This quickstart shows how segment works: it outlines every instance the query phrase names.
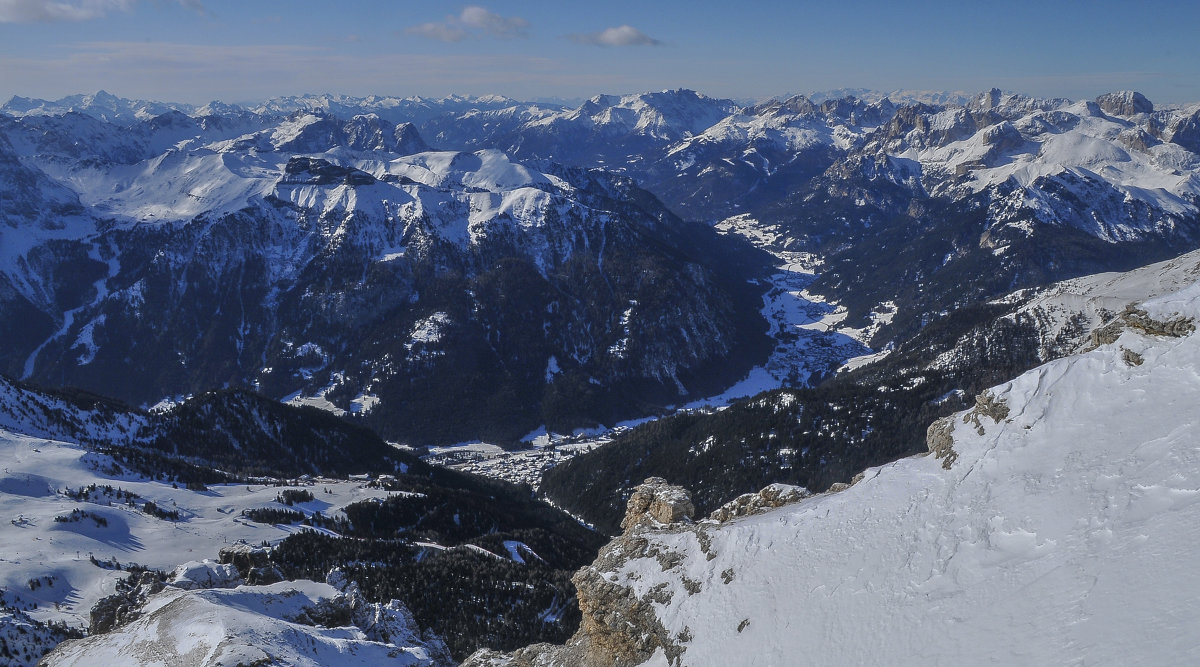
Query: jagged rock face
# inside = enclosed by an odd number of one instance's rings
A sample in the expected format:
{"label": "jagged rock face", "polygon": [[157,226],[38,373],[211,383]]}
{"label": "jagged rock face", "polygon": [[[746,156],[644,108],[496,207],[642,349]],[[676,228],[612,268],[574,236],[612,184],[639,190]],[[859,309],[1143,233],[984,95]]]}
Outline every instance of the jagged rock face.
{"label": "jagged rock face", "polygon": [[[602,548],[594,563],[579,570],[573,577],[582,617],[579,631],[563,646],[539,644],[508,654],[482,649],[463,663],[468,667],[569,667],[628,667],[642,663],[661,649],[672,663],[681,655],[680,638],[671,636],[654,615],[654,605],[670,602],[671,594],[664,585],[640,594],[627,582],[611,579],[609,574],[631,560],[647,558],[657,560],[664,572],[676,566],[680,556],[655,548],[643,534],[658,530],[696,530],[698,536],[704,534],[689,521],[694,510],[688,490],[671,485],[661,478],[649,478],[635,489],[630,498],[622,525],[626,532]],[[700,586],[685,577],[685,586]]]}
{"label": "jagged rock face", "polygon": [[739,517],[753,515],[788,504],[796,502],[812,495],[806,488],[796,486],[776,483],[767,486],[756,493],[743,494],[712,512],[709,517],[713,521],[723,523]]}
{"label": "jagged rock face", "polygon": [[221,548],[218,555],[218,563],[225,565],[232,565],[237,571],[241,578],[251,585],[262,585],[275,583],[283,580],[283,575],[270,561],[270,550],[264,547],[245,544],[233,544]]}
{"label": "jagged rock face", "polygon": [[[639,664],[650,658],[657,649],[664,649],[669,659],[678,658],[679,652],[675,640],[655,618],[653,604],[669,602],[670,594],[664,588],[639,595],[625,583],[612,582],[605,574],[621,563],[640,558],[670,558],[668,554],[659,553],[643,538],[628,534],[603,547],[595,563],[582,569],[571,580],[576,586],[582,617],[579,633],[567,645],[568,654],[578,657],[580,665],[613,665],[617,667]],[[663,569],[669,568],[669,561],[663,561]]]}
{"label": "jagged rock face", "polygon": [[1193,152],[1200,152],[1200,111],[1188,116],[1177,120],[1171,130],[1170,137],[1171,142],[1184,147]]}
{"label": "jagged rock face", "polygon": [[1137,151],[1146,152],[1150,151],[1151,147],[1159,143],[1152,133],[1140,127],[1135,127],[1123,131],[1117,136],[1117,141],[1128,149]]}
{"label": "jagged rock face", "polygon": [[685,520],[691,519],[695,511],[689,492],[682,487],[670,485],[663,478],[653,477],[647,479],[634,490],[628,502],[626,513],[621,523],[621,527],[627,534],[643,528],[670,524]]}
{"label": "jagged rock face", "polygon": [[934,421],[928,428],[926,442],[928,452],[941,461],[944,469],[950,469],[959,456],[953,449],[953,442],[954,418],[947,416]]}
{"label": "jagged rock face", "polygon": [[1137,114],[1153,112],[1154,108],[1152,103],[1141,93],[1133,91],[1118,91],[1120,92],[1109,93],[1099,96],[1096,101],[1102,111],[1109,114],[1123,116],[1132,116]]}
{"label": "jagged rock face", "polygon": [[[704,583],[690,578],[682,566],[686,554],[657,543],[655,537],[663,534],[687,536],[687,542],[711,562],[715,557],[707,531],[714,529],[713,522],[692,523],[690,493],[682,487],[670,485],[663,478],[649,478],[636,488],[630,498],[622,525],[626,532],[603,547],[594,562],[578,571],[572,580],[577,589],[582,618],[579,631],[563,646],[539,644],[507,654],[486,650],[479,651],[466,661],[463,667],[627,667],[644,663],[660,650],[670,664],[692,664],[687,660],[685,644],[692,639],[687,629],[672,635],[657,617],[656,609],[672,604],[674,595],[694,595],[704,589]],[[714,512],[713,519],[720,523],[793,503],[811,495],[806,489],[775,483],[739,499]],[[627,571],[631,564],[646,561],[654,575],[670,580],[650,587],[639,586],[640,575],[630,575]],[[737,575],[730,569],[720,575],[726,585]]]}

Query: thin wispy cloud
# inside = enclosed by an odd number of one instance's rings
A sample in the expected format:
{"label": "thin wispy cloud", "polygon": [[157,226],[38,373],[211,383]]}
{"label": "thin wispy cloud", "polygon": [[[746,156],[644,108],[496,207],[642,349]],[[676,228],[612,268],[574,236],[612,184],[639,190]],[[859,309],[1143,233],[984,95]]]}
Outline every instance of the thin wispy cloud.
{"label": "thin wispy cloud", "polygon": [[587,73],[542,56],[502,55],[348,54],[326,45],[210,45],[155,42],[97,42],[78,44],[73,52],[53,58],[0,56],[0,71],[5,73],[3,84],[16,94],[54,99],[70,94],[102,88],[124,97],[202,103],[215,99],[234,102],[302,92],[329,92],[361,95],[387,93],[406,94],[497,93],[533,97],[551,84],[581,94],[617,86],[649,89],[657,82],[626,83],[619,75],[608,72]]}
{"label": "thin wispy cloud", "polygon": [[[114,12],[128,12],[136,5],[138,0],[0,0],[0,23],[71,22],[92,20],[100,18]],[[179,4],[201,13],[205,12],[202,0],[177,0]]]}
{"label": "thin wispy cloud", "polygon": [[66,21],[81,21],[97,18],[113,11],[126,11],[133,5],[133,0],[76,0],[72,1],[34,0],[0,0],[0,22],[15,22],[20,23]]}
{"label": "thin wispy cloud", "polygon": [[609,47],[640,46],[662,46],[664,43],[629,25],[621,25],[593,33],[572,34],[567,37],[577,43]]}
{"label": "thin wispy cloud", "polygon": [[502,16],[480,6],[468,6],[457,16],[447,16],[444,21],[426,23],[406,29],[406,33],[419,35],[444,42],[458,42],[473,36],[489,36],[501,38],[527,37],[529,24],[524,18],[514,16],[510,17]]}

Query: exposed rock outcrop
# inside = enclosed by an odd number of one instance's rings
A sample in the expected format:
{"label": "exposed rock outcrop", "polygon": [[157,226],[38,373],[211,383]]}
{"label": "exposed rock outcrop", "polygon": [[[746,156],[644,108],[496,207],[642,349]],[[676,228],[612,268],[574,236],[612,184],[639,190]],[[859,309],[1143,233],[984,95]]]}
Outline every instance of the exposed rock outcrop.
{"label": "exposed rock outcrop", "polygon": [[1091,332],[1089,349],[1093,349],[1101,345],[1113,343],[1118,339],[1122,331],[1129,329],[1145,335],[1172,337],[1178,338],[1189,334],[1195,330],[1193,318],[1179,316],[1169,320],[1158,320],[1153,318],[1145,311],[1130,304],[1115,320]]}
{"label": "exposed rock outcrop", "polygon": [[151,570],[132,573],[127,579],[118,584],[117,593],[99,600],[90,612],[88,633],[94,635],[110,632],[141,617],[141,608],[149,597],[161,591],[165,586],[163,573]]}
{"label": "exposed rock outcrop", "polygon": [[710,514],[709,518],[718,522],[725,522],[738,517],[753,515],[797,501],[812,495],[806,488],[796,486],[776,483],[763,488],[759,492],[744,494],[727,503]]}
{"label": "exposed rock outcrop", "polygon": [[952,434],[954,427],[954,420],[952,415],[934,421],[928,428],[926,438],[926,444],[929,452],[942,461],[943,469],[950,469],[958,457],[953,447],[954,442]]}
{"label": "exposed rock outcrop", "polygon": [[984,434],[984,427],[980,417],[989,417],[996,425],[1008,418],[1010,410],[1004,399],[998,398],[985,391],[976,396],[976,404],[974,408],[963,416],[963,423],[972,423],[980,435]]}
{"label": "exposed rock outcrop", "polygon": [[1131,116],[1141,113],[1150,113],[1154,111],[1153,104],[1145,96],[1138,92],[1132,91],[1119,91],[1102,95],[1095,99],[1101,110],[1108,114],[1122,116]]}
{"label": "exposed rock outcrop", "polygon": [[242,543],[238,543],[223,547],[218,554],[218,563],[223,564],[230,564],[237,568],[239,574],[249,585],[263,585],[283,581],[283,575],[269,560],[270,551],[265,547],[254,546]]}
{"label": "exposed rock outcrop", "polygon": [[666,480],[658,477],[650,477],[635,489],[628,502],[625,516],[620,525],[627,534],[639,528],[663,525],[691,519],[695,512],[690,493],[686,489],[668,484]]}
{"label": "exposed rock outcrop", "polygon": [[1147,152],[1152,147],[1160,142],[1151,134],[1142,128],[1136,127],[1121,132],[1117,137],[1117,141],[1129,149],[1143,152]]}
{"label": "exposed rock outcrop", "polygon": [[1200,110],[1191,115],[1177,120],[1170,128],[1170,141],[1193,152],[1200,152]]}
{"label": "exposed rock outcrop", "polygon": [[177,567],[166,584],[173,587],[189,590],[212,588],[231,588],[241,585],[244,581],[236,566],[228,563],[222,565],[206,559],[202,561],[192,561]]}
{"label": "exposed rock outcrop", "polygon": [[[630,498],[622,525],[625,532],[601,549],[596,560],[578,571],[571,580],[576,586],[582,618],[579,630],[565,645],[536,644],[507,654],[485,649],[475,653],[463,663],[465,667],[623,667],[642,663],[661,649],[672,664],[678,664],[686,637],[675,637],[663,626],[654,613],[654,605],[669,603],[672,593],[664,583],[640,594],[628,584],[611,575],[626,563],[640,559],[653,558],[665,573],[681,564],[680,554],[663,551],[643,535],[650,530],[694,530],[703,549],[708,542],[701,526],[689,522],[694,510],[689,491],[655,476],[638,486]],[[689,580],[680,573],[682,588],[690,594],[699,590],[701,584]],[[788,496],[789,487],[767,495],[777,498]]]}

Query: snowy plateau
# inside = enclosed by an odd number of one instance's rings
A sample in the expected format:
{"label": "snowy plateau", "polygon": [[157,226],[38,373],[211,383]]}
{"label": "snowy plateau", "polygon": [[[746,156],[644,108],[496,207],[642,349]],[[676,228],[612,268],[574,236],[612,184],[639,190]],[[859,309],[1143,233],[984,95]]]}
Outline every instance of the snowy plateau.
{"label": "snowy plateau", "polygon": [[575,107],[502,98],[286,97],[246,106],[125,100],[102,92],[54,101],[14,98],[0,107],[0,469],[0,665],[468,664],[474,667],[863,664],[1188,664],[1200,658],[1200,577],[1193,566],[1200,519],[1200,103],[1160,107],[1128,90],[1081,101],[986,93],[840,91],[750,104],[677,90],[594,97]]}

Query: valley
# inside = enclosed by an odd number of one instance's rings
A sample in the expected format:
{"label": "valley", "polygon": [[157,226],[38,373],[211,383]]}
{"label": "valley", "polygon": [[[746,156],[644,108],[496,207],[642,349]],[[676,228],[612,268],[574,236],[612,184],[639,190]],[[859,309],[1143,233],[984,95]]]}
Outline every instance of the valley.
{"label": "valley", "polygon": [[[793,95],[750,103],[682,90],[592,97],[576,105],[485,97],[286,96],[252,103],[194,105],[124,99],[101,92],[52,100],[12,98],[0,111],[0,504],[12,518],[0,531],[0,656],[16,665],[185,660],[193,649],[203,664],[316,664],[640,665],[781,664],[806,650],[834,662],[971,662],[977,651],[1010,663],[1182,656],[1196,637],[1171,619],[1190,613],[1190,580],[1175,588],[1155,570],[1184,568],[1195,473],[1188,407],[1197,379],[1193,347],[1200,262],[1200,105],[1157,105],[1131,90],[1075,101],[991,90],[966,96]],[[1122,623],[1154,629],[1148,642],[1105,637]],[[928,617],[954,624],[931,640],[919,625]],[[885,628],[868,641],[859,636],[886,616]]]}

